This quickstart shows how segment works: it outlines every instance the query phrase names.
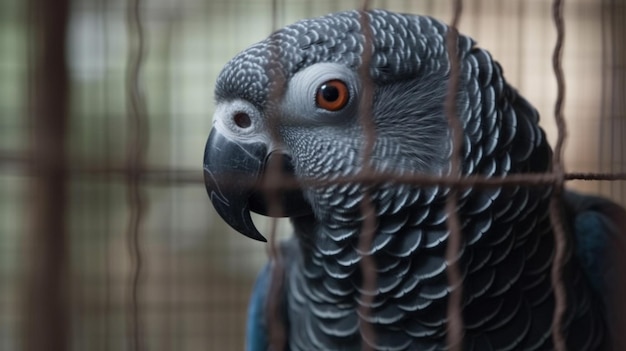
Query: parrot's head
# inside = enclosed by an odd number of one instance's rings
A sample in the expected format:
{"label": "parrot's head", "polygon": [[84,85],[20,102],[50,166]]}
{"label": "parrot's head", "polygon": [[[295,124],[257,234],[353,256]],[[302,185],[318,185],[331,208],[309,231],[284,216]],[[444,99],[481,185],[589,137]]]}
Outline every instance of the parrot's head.
{"label": "parrot's head", "polygon": [[[445,42],[447,26],[429,17],[397,14],[380,10],[366,12],[350,11],[302,21],[286,27],[235,56],[222,70],[216,84],[216,108],[213,118],[214,125],[207,142],[204,157],[204,179],[211,201],[222,218],[236,230],[252,238],[264,240],[252,223],[250,210],[265,215],[295,217],[313,214],[320,221],[337,207],[344,211],[358,207],[363,188],[354,184],[294,188],[280,192],[277,197],[281,209],[270,211],[264,191],[258,186],[274,164],[297,181],[304,179],[326,180],[356,174],[363,168],[365,136],[361,117],[368,112],[374,129],[374,143],[369,161],[373,170],[400,173],[418,173],[439,174],[447,172],[451,147],[444,107],[449,70],[449,64]],[[460,114],[466,124],[480,108],[470,103],[468,96],[479,87],[468,83],[467,73],[472,67],[471,63],[462,63],[462,84],[457,96]],[[359,74],[366,42],[361,25],[368,22],[372,35],[368,82],[364,82]],[[459,55],[469,52],[474,43],[469,37],[458,36]],[[363,102],[365,85],[372,83],[372,100]],[[369,106],[369,111],[362,111],[360,105]]]}

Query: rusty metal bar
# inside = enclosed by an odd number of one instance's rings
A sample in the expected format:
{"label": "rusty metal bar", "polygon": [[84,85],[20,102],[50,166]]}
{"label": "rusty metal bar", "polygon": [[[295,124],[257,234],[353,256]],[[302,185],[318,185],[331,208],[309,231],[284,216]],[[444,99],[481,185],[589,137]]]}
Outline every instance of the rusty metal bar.
{"label": "rusty metal bar", "polygon": [[[360,174],[355,176],[339,177],[331,181],[302,178],[301,183],[309,186],[320,185],[341,184],[349,182],[362,182],[366,184],[378,184],[383,179],[392,179],[398,183],[414,185],[435,186],[449,186],[461,188],[466,188],[471,186],[484,187],[493,187],[523,185],[528,186],[542,186],[551,184],[555,182],[555,176],[551,173],[539,173],[511,174],[504,178],[489,178],[479,175],[472,175],[459,179],[455,177],[443,176],[431,176],[427,174],[397,174],[378,170],[375,174]],[[167,168],[143,166],[140,173],[142,178],[142,182],[157,185],[169,185],[203,183],[202,172],[198,170],[175,168]],[[127,166],[100,166],[90,166],[86,163],[77,161],[75,165],[68,165],[67,172],[73,177],[112,177],[109,181],[125,180],[125,175],[129,172]],[[0,151],[0,167],[13,167],[16,174],[35,174],[30,165],[34,162],[31,158]],[[563,173],[563,181],[581,180],[586,181],[626,181],[626,173],[574,172]],[[293,179],[287,177],[280,186],[282,190],[302,186]],[[226,175],[224,180],[226,184],[231,177]]]}
{"label": "rusty metal bar", "polygon": [[[458,264],[460,257],[458,257],[461,250],[461,226],[459,217],[457,213],[458,201],[458,188],[451,187],[446,200],[445,210],[447,215],[446,223],[450,234],[446,247],[445,257],[447,264],[446,272],[450,289],[447,311],[447,325],[446,342],[450,350],[459,351],[463,348],[463,336],[464,330],[462,314],[462,302],[463,284]],[[450,72],[446,96],[444,104],[447,121],[450,129],[452,146],[450,158],[450,178],[458,180],[461,175],[461,157],[463,138],[463,129],[457,112],[457,95],[460,77],[460,64],[458,54],[458,25],[462,12],[462,0],[453,0],[453,17],[446,36],[446,45],[450,66]]]}
{"label": "rusty metal bar", "polygon": [[70,284],[68,270],[69,237],[67,231],[68,206],[69,202],[67,176],[68,153],[66,147],[69,120],[68,116],[69,84],[67,61],[67,30],[69,18],[69,1],[31,0],[29,4],[31,26],[31,38],[34,44],[30,52],[33,68],[29,88],[32,133],[29,157],[34,176],[30,184],[31,204],[30,213],[25,219],[30,227],[30,251],[26,253],[24,263],[28,266],[24,309],[26,318],[23,333],[23,348],[29,351],[66,351],[70,345],[70,317],[69,292]]}
{"label": "rusty metal bar", "polygon": [[[281,292],[284,286],[284,280],[285,268],[280,248],[277,242],[277,218],[271,218],[270,232],[268,238],[267,252],[271,271],[271,282],[269,288],[266,311],[267,311],[266,319],[268,327],[270,349],[277,351],[284,351],[287,347],[287,328],[283,319],[281,311],[283,304]],[[268,162],[266,175],[262,181],[262,190],[268,200],[268,214],[282,212],[279,198],[280,184],[293,179],[283,173],[281,165],[282,159],[274,158]],[[280,101],[284,94],[285,79],[275,68],[281,65],[278,49],[280,43],[273,41],[271,48],[270,67],[266,67],[270,80],[276,82],[272,86],[269,96],[269,101]],[[278,145],[282,143],[278,134],[277,122],[274,114],[267,115],[268,128],[271,140]],[[272,31],[276,30],[278,26],[278,0],[272,0]]]}
{"label": "rusty metal bar", "polygon": [[[362,167],[359,173],[365,175],[374,173],[371,166],[371,159],[376,137],[376,132],[373,113],[374,86],[370,73],[370,69],[374,43],[369,17],[367,12],[370,7],[370,1],[363,0],[359,18],[363,39],[363,50],[361,54],[361,62],[357,72],[362,85],[362,92],[358,107],[359,115],[359,122],[362,128],[365,140],[361,149]],[[374,350],[369,343],[376,344],[376,335],[374,327],[370,322],[371,308],[375,297],[373,293],[376,289],[377,279],[376,263],[371,255],[363,254],[359,263],[362,279],[361,289],[366,292],[361,298],[362,302],[359,307],[358,312],[360,320],[359,325],[361,336],[361,349],[365,351]],[[364,217],[357,246],[360,252],[370,252],[374,240],[376,227],[375,208],[369,191],[366,189],[360,204],[360,210]]]}
{"label": "rusty metal bar", "polygon": [[549,206],[550,218],[552,224],[555,243],[555,254],[551,270],[551,280],[554,292],[555,306],[552,324],[552,337],[555,350],[562,351],[566,350],[566,345],[563,333],[563,319],[567,306],[567,297],[563,280],[563,267],[567,253],[567,244],[561,216],[562,201],[561,197],[563,189],[564,167],[562,159],[564,141],[567,135],[566,123],[563,114],[563,107],[565,95],[565,83],[561,60],[565,33],[563,17],[563,0],[553,0],[552,13],[557,33],[557,37],[554,49],[552,61],[557,83],[557,95],[554,112],[555,120],[558,130],[558,136],[553,156],[553,173],[556,178]]}
{"label": "rusty metal bar", "polygon": [[128,337],[129,349],[137,351],[144,349],[142,339],[143,335],[140,304],[140,293],[143,264],[143,258],[140,246],[141,241],[140,234],[142,221],[145,209],[145,201],[141,186],[142,174],[147,145],[147,113],[140,78],[141,69],[144,61],[146,47],[144,30],[141,15],[141,0],[129,0],[127,7],[127,23],[129,36],[126,79],[126,86],[128,110],[127,126],[128,130],[126,171],[125,173],[128,192],[127,197],[127,202],[129,206],[129,217],[126,235],[130,259],[132,263],[132,268],[129,278],[129,286]]}
{"label": "rusty metal bar", "polygon": [[[109,351],[112,349],[112,337],[114,328],[111,322],[113,320],[111,311],[113,307],[115,298],[112,293],[112,281],[115,279],[113,274],[115,258],[111,253],[111,249],[109,245],[104,245],[100,248],[102,257],[101,263],[104,267],[102,284],[102,288],[104,299],[100,312],[102,315],[102,341],[100,345],[100,350]],[[112,162],[112,147],[111,132],[106,127],[108,123],[108,118],[101,124],[104,135],[104,144],[105,152],[102,160],[99,160],[104,167],[110,167]],[[97,0],[96,4],[100,17],[101,24],[99,28],[104,39],[110,28],[109,22],[111,14],[107,9],[108,0]],[[104,215],[106,219],[104,223],[104,236],[107,238],[112,231],[113,225],[110,220],[112,217],[111,211],[112,207],[112,195],[109,191],[103,199],[105,208]],[[109,56],[111,44],[106,40],[103,40],[103,49],[101,63],[107,72],[109,71],[110,61]],[[102,97],[104,101],[109,101],[110,96],[110,92],[105,84],[102,90]],[[108,185],[112,184],[113,178],[111,174],[106,174],[103,178],[104,183]],[[108,117],[111,113],[111,107],[106,103],[102,112]],[[82,309],[87,309],[82,303]]]}
{"label": "rusty metal bar", "polygon": [[[609,112],[602,115],[607,115],[610,119],[609,135],[613,136],[613,131],[619,129],[621,121],[622,134],[626,131],[626,103],[624,99],[626,92],[626,52],[623,44],[626,39],[626,5],[624,1],[608,0],[602,2],[603,6],[602,12],[603,44],[603,69],[603,77],[611,83],[605,88],[603,83],[604,92],[609,95],[608,99],[603,101],[603,107]],[[626,298],[626,245],[626,218],[615,212],[612,217],[617,224],[617,228],[621,228],[617,242],[612,248],[612,257],[615,261],[617,281],[613,290],[610,303],[615,309],[614,315],[615,319],[610,321],[615,327],[611,330],[614,334],[613,350],[626,350]],[[608,159],[604,154],[599,155],[610,162],[610,171],[614,170],[617,161],[622,172],[626,167],[626,148],[624,142],[625,135],[621,135],[619,151],[621,158],[614,154],[617,141],[603,151],[609,151]],[[626,184],[622,184],[620,194],[617,187],[610,187],[611,193],[619,193],[622,200],[626,201]],[[607,103],[611,104],[605,107]]]}

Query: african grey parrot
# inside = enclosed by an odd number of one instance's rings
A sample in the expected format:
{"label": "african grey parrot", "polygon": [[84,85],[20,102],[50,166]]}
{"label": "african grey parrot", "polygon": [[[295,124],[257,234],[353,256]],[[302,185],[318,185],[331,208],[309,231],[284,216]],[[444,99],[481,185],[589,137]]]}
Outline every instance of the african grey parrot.
{"label": "african grey parrot", "polygon": [[[265,215],[272,213],[267,193],[258,188],[273,159],[302,186],[277,194],[281,208],[272,214],[290,217],[295,235],[280,245],[284,266],[278,291],[269,292],[272,269],[265,266],[257,280],[250,303],[247,331],[247,350],[267,350],[269,345],[268,300],[271,293],[279,298],[277,317],[285,328],[287,350],[360,350],[364,342],[376,350],[429,350],[446,348],[447,303],[451,288],[447,279],[445,253],[449,235],[444,208],[449,188],[442,186],[413,186],[386,179],[379,184],[356,182],[332,183],[333,179],[355,175],[363,169],[364,126],[359,108],[365,84],[358,75],[366,42],[361,25],[366,22],[371,28],[371,61],[367,68],[373,87],[371,116],[376,135],[368,162],[375,171],[402,175],[413,174],[447,175],[450,171],[451,135],[444,109],[450,66],[445,42],[448,26],[430,17],[375,11],[349,11],[301,21],[279,30],[234,57],[220,72],[215,89],[216,105],[213,129],[207,141],[204,158],[205,185],[215,209],[230,226],[249,237],[264,240],[250,219],[250,210]],[[548,185],[461,189],[457,211],[462,227],[462,247],[458,260],[463,284],[462,313],[464,325],[463,341],[465,350],[543,350],[552,348],[551,327],[555,301],[549,274],[556,249],[548,208],[552,190]],[[460,82],[457,97],[458,116],[463,126],[462,174],[502,177],[508,174],[549,172],[553,154],[538,123],[538,112],[504,80],[500,66],[469,37],[459,35]],[[568,347],[578,350],[598,350],[609,346],[607,277],[612,275],[607,249],[618,236],[618,216],[626,217],[618,206],[606,200],[567,192],[563,199],[567,243],[564,276],[568,307],[563,319],[563,331]],[[359,250],[358,245],[364,219],[360,202],[367,196],[375,212],[375,232],[370,250]],[[363,291],[360,261],[365,255],[374,259],[377,275],[375,291]],[[375,336],[360,334],[359,324],[371,323]],[[369,315],[359,314],[362,303],[371,309]],[[309,180],[328,181],[312,185]]]}

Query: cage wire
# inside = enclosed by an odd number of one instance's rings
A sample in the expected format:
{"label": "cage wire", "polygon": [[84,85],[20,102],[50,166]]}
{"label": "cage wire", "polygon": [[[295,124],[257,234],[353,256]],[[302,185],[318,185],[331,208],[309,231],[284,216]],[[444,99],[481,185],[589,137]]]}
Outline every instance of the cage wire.
{"label": "cage wire", "polygon": [[[433,16],[458,27],[461,33],[472,36],[502,64],[507,80],[541,112],[543,125],[554,147],[568,134],[562,152],[555,151],[555,170],[551,173],[494,180],[459,177],[458,169],[448,178],[378,174],[366,168],[356,177],[334,181],[377,183],[382,178],[415,185],[444,185],[456,189],[497,184],[562,185],[606,196],[626,207],[626,149],[623,139],[626,132],[625,2],[616,0],[554,2],[535,0],[398,1],[210,0],[88,0],[78,1],[11,0],[0,2],[0,236],[0,350],[197,350],[233,350],[242,349],[247,302],[255,275],[268,256],[274,261],[275,276],[280,277],[280,257],[274,245],[291,230],[285,221],[255,217],[256,224],[271,236],[267,247],[233,233],[212,209],[203,186],[200,162],[213,111],[212,90],[218,72],[230,57],[275,29],[299,19],[347,9],[374,7]],[[458,303],[462,290],[454,289],[450,299],[450,345],[458,345],[463,330]],[[366,197],[361,206],[366,218],[359,242],[363,249],[370,246],[373,233],[372,205]],[[262,189],[271,197],[281,187],[295,185],[275,168]],[[364,155],[368,155],[374,136],[366,105],[360,107],[365,134]],[[365,290],[376,282],[374,264],[365,257],[361,262]],[[462,235],[452,210],[449,227],[455,239]],[[558,300],[567,304],[566,296],[558,298],[559,278],[557,258],[553,278]],[[276,319],[271,334],[281,343],[281,326]],[[448,246],[448,259],[458,252],[458,239]],[[452,108],[447,113],[453,132],[457,113]],[[451,263],[448,277],[452,283],[460,278]],[[557,349],[564,349],[559,332],[553,335]],[[375,333],[366,323],[362,323],[362,333]],[[454,191],[450,192],[449,207],[454,209]],[[282,282],[274,279],[274,290]]]}

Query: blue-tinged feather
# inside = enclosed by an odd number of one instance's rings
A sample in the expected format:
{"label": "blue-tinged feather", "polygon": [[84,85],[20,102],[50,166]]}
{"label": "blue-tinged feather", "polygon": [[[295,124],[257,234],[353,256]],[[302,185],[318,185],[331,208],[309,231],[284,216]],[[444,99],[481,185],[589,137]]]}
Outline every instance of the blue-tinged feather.
{"label": "blue-tinged feather", "polygon": [[626,211],[615,203],[601,197],[578,194],[573,192],[566,192],[564,197],[565,203],[571,219],[570,224],[573,229],[576,256],[592,288],[598,296],[604,311],[604,317],[611,337],[614,350],[622,350],[626,345],[626,340],[621,329],[626,321],[623,316],[624,312],[623,298],[626,291],[623,281],[625,271],[623,255],[626,251]]}
{"label": "blue-tinged feather", "polygon": [[267,294],[269,289],[271,278],[271,272],[269,262],[260,272],[257,278],[252,292],[248,309],[248,314],[246,330],[246,351],[265,351],[269,348],[268,334],[265,311]]}
{"label": "blue-tinged feather", "polygon": [[565,203],[571,212],[571,221],[575,243],[575,252],[587,277],[593,288],[605,302],[609,298],[608,294],[611,287],[606,284],[620,278],[615,273],[611,250],[626,239],[624,228],[620,228],[618,222],[619,218],[626,218],[626,213],[622,208],[606,199],[595,196],[584,195],[569,191],[564,194]]}

